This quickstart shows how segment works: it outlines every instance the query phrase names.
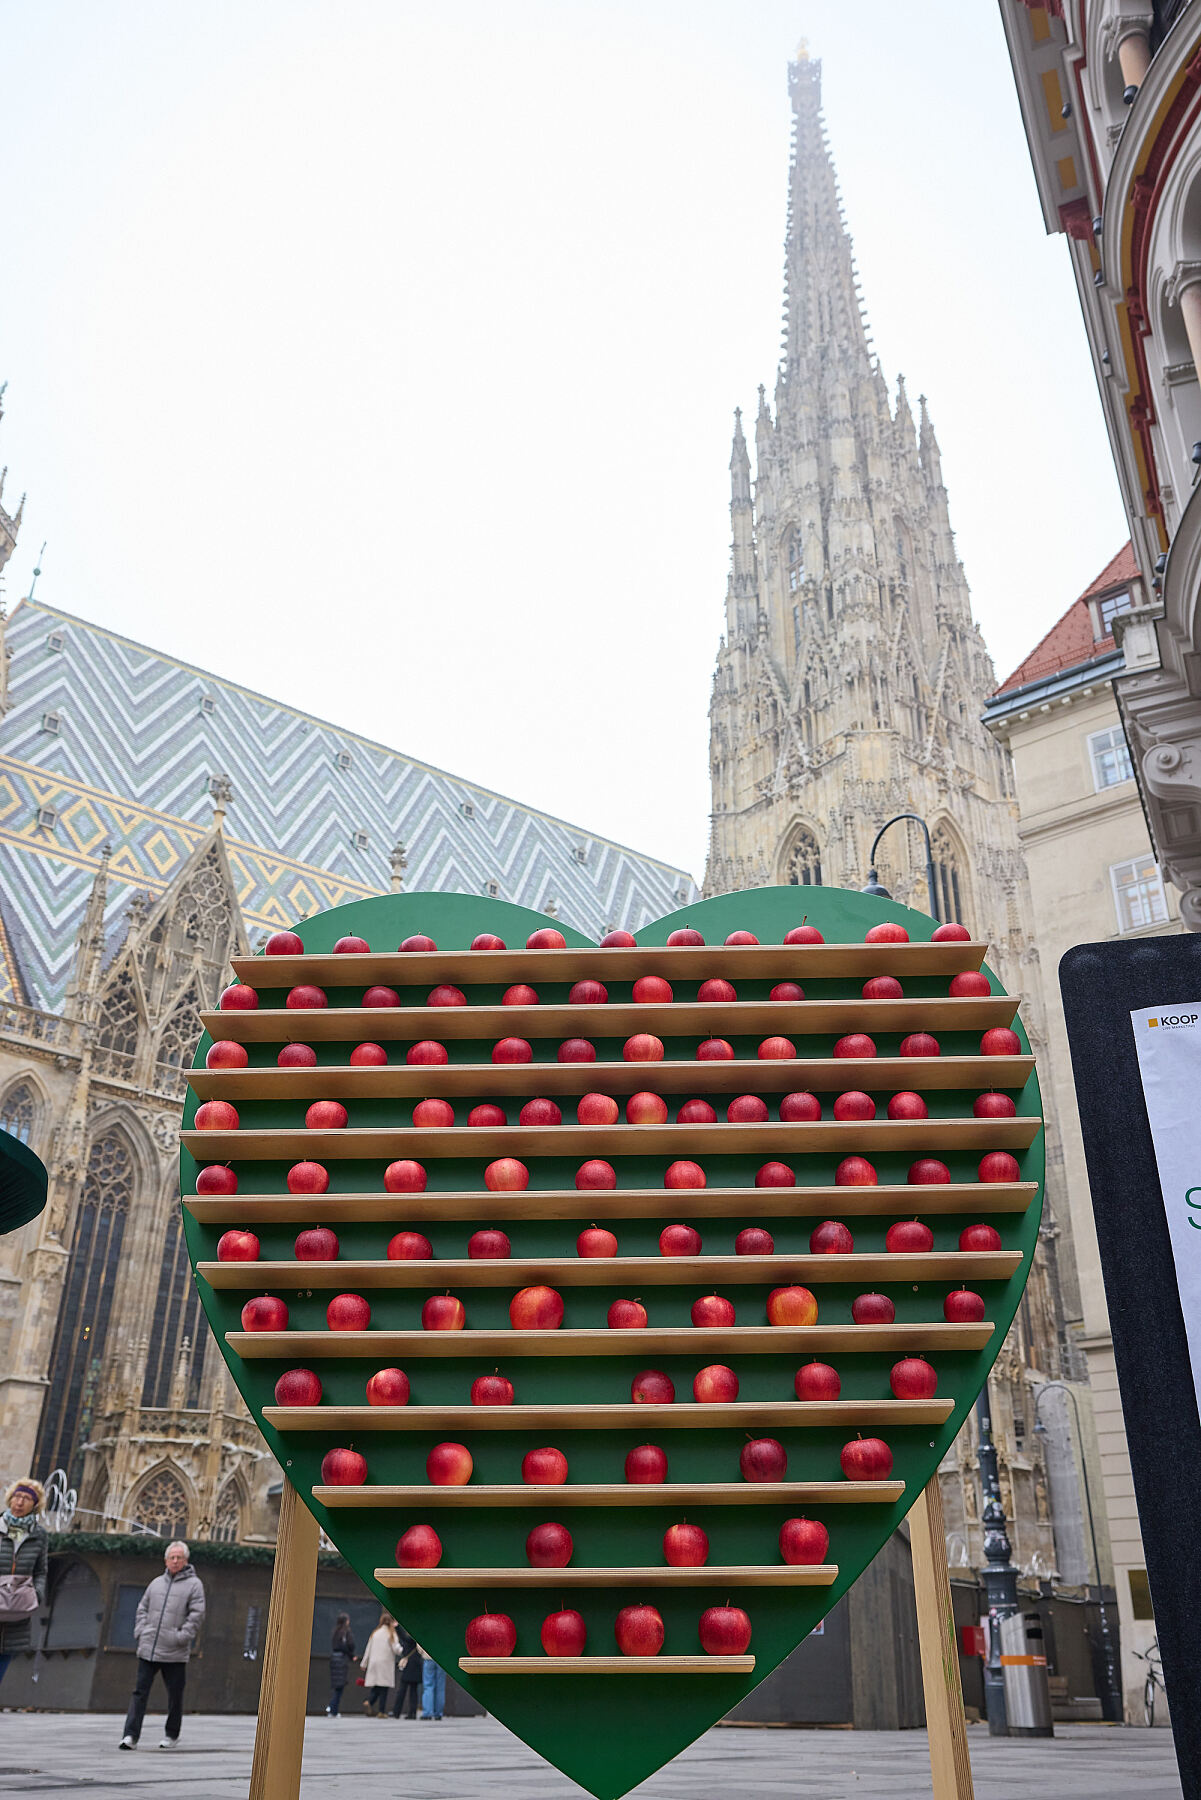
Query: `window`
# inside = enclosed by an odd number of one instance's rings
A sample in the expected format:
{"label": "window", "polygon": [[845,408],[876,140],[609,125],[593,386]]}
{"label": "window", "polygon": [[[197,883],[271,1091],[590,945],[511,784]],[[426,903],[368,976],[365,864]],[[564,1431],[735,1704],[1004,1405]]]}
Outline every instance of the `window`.
{"label": "window", "polygon": [[350,753],[346,751],[339,751],[336,758],[337,767],[341,770],[345,771],[350,769],[352,765],[352,757]]}
{"label": "window", "polygon": [[1095,602],[1095,627],[1097,639],[1101,639],[1112,635],[1113,621],[1116,615],[1130,610],[1132,603],[1130,591],[1124,591],[1105,596]]}
{"label": "window", "polygon": [[361,851],[367,850],[369,846],[369,835],[367,831],[361,829],[354,832],[354,842],[355,848]]}
{"label": "window", "polygon": [[463,817],[470,819],[474,817],[474,806],[472,801],[465,800],[460,803],[460,810]]}
{"label": "window", "polygon": [[216,709],[216,701],[215,697],[208,695],[202,695],[200,701],[200,711],[205,715],[211,715],[215,713]]}
{"label": "window", "polygon": [[39,828],[51,831],[56,829],[58,821],[58,812],[52,805],[44,805],[37,808],[36,821]]}
{"label": "window", "polygon": [[583,865],[587,863],[588,857],[587,847],[583,845],[576,845],[573,850],[574,860],[579,864]]}
{"label": "window", "polygon": [[940,916],[944,922],[964,922],[965,911],[964,888],[956,847],[946,829],[940,825],[934,832],[931,845],[935,872],[935,880]]}
{"label": "window", "polygon": [[231,1476],[225,1482],[218,1495],[211,1535],[215,1541],[234,1542],[240,1537],[242,1508],[240,1492],[236,1478]]}
{"label": "window", "polygon": [[47,646],[50,651],[54,653],[62,652],[64,645],[64,638],[62,634],[58,632],[51,632],[47,639]]}
{"label": "window", "polygon": [[155,1295],[154,1319],[144,1377],[141,1401],[142,1407],[164,1409],[170,1406],[173,1382],[187,1341],[189,1356],[185,1405],[193,1410],[199,1406],[204,1357],[199,1292],[191,1279],[180,1214],[175,1210],[167,1222]]}
{"label": "window", "polygon": [[1119,932],[1126,932],[1165,922],[1168,917],[1167,903],[1159,870],[1152,856],[1148,855],[1110,867]]}
{"label": "window", "polygon": [[49,734],[58,736],[61,732],[61,717],[57,712],[47,711],[42,716],[42,729]]}
{"label": "window", "polygon": [[165,1539],[183,1539],[187,1529],[187,1500],[182,1481],[170,1468],[160,1468],[142,1487],[134,1503],[132,1522],[146,1531]]}
{"label": "window", "polygon": [[790,885],[822,885],[822,872],[819,846],[816,838],[810,830],[802,829],[797,835],[786,861],[786,880]]}
{"label": "window", "polygon": [[36,1106],[34,1095],[28,1083],[20,1082],[10,1089],[0,1104],[0,1127],[26,1144],[30,1143],[35,1120]]}
{"label": "window", "polygon": [[1095,788],[1098,792],[1134,778],[1130,754],[1121,724],[1089,735],[1088,744]]}
{"label": "window", "polygon": [[485,890],[488,896],[494,898],[499,896],[500,889],[498,880],[489,880],[485,885]]}
{"label": "window", "polygon": [[800,588],[804,580],[804,559],[802,538],[799,530],[794,530],[789,539],[788,548],[788,578],[790,591],[795,592]]}

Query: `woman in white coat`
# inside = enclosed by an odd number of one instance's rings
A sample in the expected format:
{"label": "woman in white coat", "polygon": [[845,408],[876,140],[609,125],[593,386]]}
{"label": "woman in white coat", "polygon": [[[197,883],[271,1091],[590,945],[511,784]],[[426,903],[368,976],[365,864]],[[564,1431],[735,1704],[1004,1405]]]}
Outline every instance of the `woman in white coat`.
{"label": "woman in white coat", "polygon": [[369,1636],[360,1661],[366,1693],[363,1710],[370,1716],[386,1717],[386,1699],[396,1680],[395,1667],[400,1648],[394,1617],[385,1611],[381,1613],[379,1624]]}

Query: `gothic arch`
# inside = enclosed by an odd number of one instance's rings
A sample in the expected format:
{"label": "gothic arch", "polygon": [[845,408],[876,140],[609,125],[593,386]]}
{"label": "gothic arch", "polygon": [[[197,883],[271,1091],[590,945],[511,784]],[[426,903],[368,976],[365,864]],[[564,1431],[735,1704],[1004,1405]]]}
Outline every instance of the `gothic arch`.
{"label": "gothic arch", "polygon": [[41,1081],[32,1071],[26,1071],[15,1077],[0,1097],[0,1130],[7,1131],[32,1147],[42,1136],[49,1100]]}
{"label": "gothic arch", "polygon": [[141,1478],[127,1501],[128,1519],[134,1525],[152,1534],[169,1540],[186,1538],[194,1500],[191,1485],[178,1465],[165,1458]]}
{"label": "gothic arch", "polygon": [[797,822],[787,834],[779,865],[779,877],[781,885],[821,886],[823,878],[820,844],[815,831],[806,824]]}
{"label": "gothic arch", "polygon": [[158,1084],[166,1088],[182,1090],[182,1071],[191,1065],[201,1033],[199,1014],[203,1002],[198,981],[194,977],[186,985],[159,1031],[155,1045],[155,1065]]}
{"label": "gothic arch", "polygon": [[93,1040],[93,1056],[98,1072],[126,1079],[133,1078],[135,1061],[146,1014],[139,984],[131,963],[127,959],[123,966],[108,983],[102,995]]}
{"label": "gothic arch", "polygon": [[958,831],[949,819],[943,818],[934,824],[931,834],[933,857],[940,915],[944,922],[955,921],[971,925],[971,892],[970,867],[965,847]]}
{"label": "gothic arch", "polygon": [[234,1472],[225,1481],[217,1494],[210,1537],[214,1540],[228,1542],[238,1541],[244,1534],[243,1528],[246,1515],[247,1497],[244,1485],[239,1475]]}
{"label": "gothic arch", "polygon": [[[198,1289],[191,1277],[177,1193],[177,1178],[172,1173],[167,1186],[156,1282],[153,1291],[153,1316],[147,1320],[148,1349],[140,1403],[145,1408],[168,1409],[186,1339],[190,1358],[184,1406],[196,1410],[200,1402],[207,1335],[204,1328]],[[150,1244],[149,1264],[153,1266],[154,1244]]]}

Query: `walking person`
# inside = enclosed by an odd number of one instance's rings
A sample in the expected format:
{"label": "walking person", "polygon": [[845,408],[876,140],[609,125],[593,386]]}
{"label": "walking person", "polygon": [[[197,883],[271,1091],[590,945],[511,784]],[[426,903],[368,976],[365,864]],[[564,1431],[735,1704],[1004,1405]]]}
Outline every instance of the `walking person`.
{"label": "walking person", "polygon": [[396,1623],[392,1615],[384,1611],[377,1626],[369,1636],[361,1662],[364,1682],[367,1692],[363,1709],[369,1716],[386,1717],[386,1699],[394,1684],[399,1641],[396,1635]]}
{"label": "walking person", "polygon": [[392,1718],[410,1718],[416,1720],[418,1708],[418,1697],[422,1682],[424,1656],[415,1639],[401,1629],[400,1636],[400,1655],[397,1662],[398,1684],[392,1711]]}
{"label": "walking person", "polygon": [[45,1495],[41,1484],[30,1477],[13,1482],[6,1490],[0,1521],[0,1682],[13,1656],[32,1647],[32,1628],[37,1608],[45,1602],[48,1566],[48,1535],[38,1519]]}
{"label": "walking person", "polygon": [[339,1718],[342,1696],[349,1679],[351,1660],[355,1657],[356,1647],[348,1614],[344,1612],[337,1615],[332,1634],[329,1671],[330,1685],[330,1697],[326,1709],[326,1715],[333,1719]]}
{"label": "walking person", "polygon": [[140,1599],[135,1618],[135,1644],[137,1655],[137,1676],[119,1749],[136,1750],[155,1674],[161,1673],[167,1693],[167,1714],[160,1749],[175,1748],[181,1731],[183,1697],[188,1661],[205,1615],[205,1596],[202,1584],[190,1562],[189,1546],[180,1540],[166,1546],[164,1572],[149,1583]]}
{"label": "walking person", "polygon": [[422,1690],[422,1718],[442,1721],[445,1698],[446,1680],[445,1671],[426,1653],[422,1651],[423,1659]]}

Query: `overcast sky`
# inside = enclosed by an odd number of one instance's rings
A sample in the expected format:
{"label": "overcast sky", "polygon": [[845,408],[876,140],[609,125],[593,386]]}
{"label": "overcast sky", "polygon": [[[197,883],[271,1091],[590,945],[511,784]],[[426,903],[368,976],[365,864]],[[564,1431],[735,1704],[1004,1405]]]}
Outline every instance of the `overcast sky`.
{"label": "overcast sky", "polygon": [[243,0],[190,7],[118,0],[2,0],[0,378],[9,382],[0,446],[10,508],[27,488],[25,527],[5,583],[11,609],[47,539],[39,598],[701,874],[708,832],[707,703],[727,577],[730,414],[772,381],[778,354],[789,130],[786,66],[802,31],[822,62],[827,119],[875,342],[887,374],[928,395],[976,611],[1003,677],[1122,543],[1126,534],[1063,240],[1045,239],[995,4],[896,1],[488,0]]}

